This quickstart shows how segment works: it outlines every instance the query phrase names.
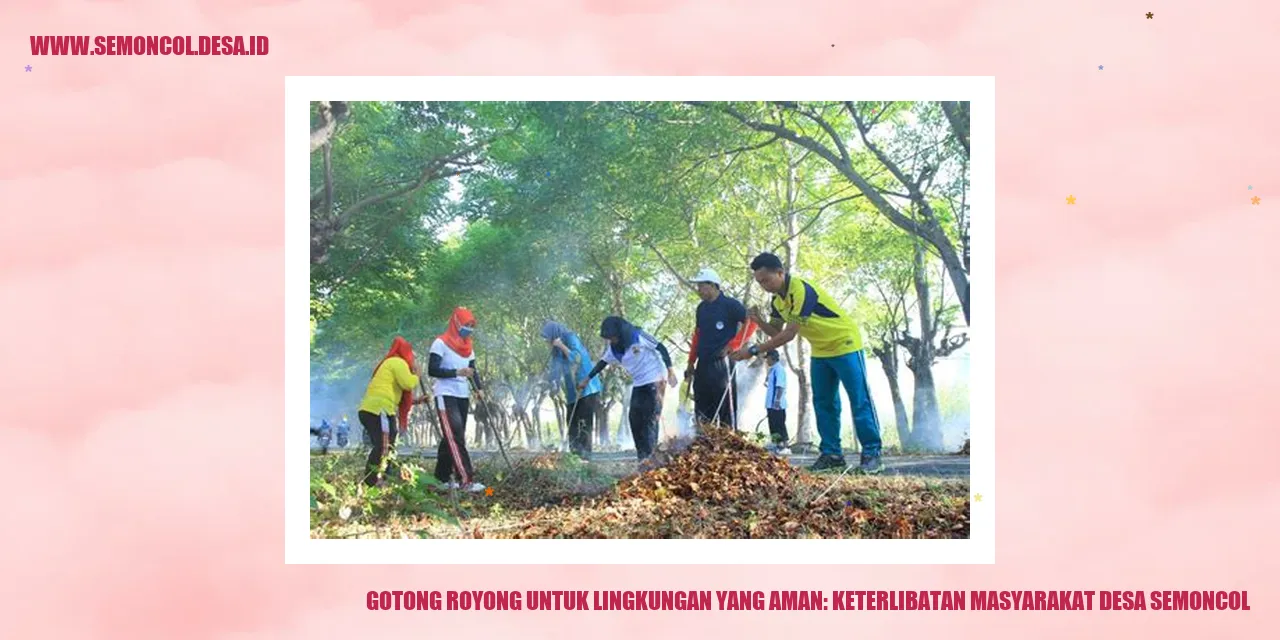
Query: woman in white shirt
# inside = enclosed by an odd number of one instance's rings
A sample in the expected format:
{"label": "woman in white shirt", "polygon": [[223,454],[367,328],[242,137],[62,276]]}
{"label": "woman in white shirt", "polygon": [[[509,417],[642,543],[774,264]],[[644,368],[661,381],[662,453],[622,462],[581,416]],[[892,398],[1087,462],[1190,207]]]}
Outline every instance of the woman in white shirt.
{"label": "woman in white shirt", "polygon": [[666,385],[677,385],[677,378],[667,349],[656,339],[617,316],[610,316],[602,322],[600,336],[608,342],[600,359],[584,380],[579,382],[577,391],[582,392],[590,381],[610,364],[616,364],[624,368],[631,377],[633,385],[630,404],[629,421],[638,459],[642,461],[651,455],[657,443],[659,421]]}
{"label": "woman in white shirt", "polygon": [[483,491],[484,485],[473,481],[473,471],[465,440],[471,385],[467,379],[473,380],[478,397],[482,387],[476,368],[472,337],[476,324],[473,314],[467,308],[459,307],[453,311],[447,330],[435,340],[430,349],[428,375],[434,379],[433,390],[444,436],[439,446],[434,477],[452,488],[461,487],[473,492]]}

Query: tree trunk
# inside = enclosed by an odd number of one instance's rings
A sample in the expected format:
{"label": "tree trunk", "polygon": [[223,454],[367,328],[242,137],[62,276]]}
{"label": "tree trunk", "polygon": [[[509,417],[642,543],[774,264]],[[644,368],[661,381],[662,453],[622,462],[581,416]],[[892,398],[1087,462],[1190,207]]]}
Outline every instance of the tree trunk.
{"label": "tree trunk", "polygon": [[944,101],[939,103],[953,133],[961,145],[966,157],[970,156],[970,102],[952,102]]}
{"label": "tree trunk", "polygon": [[563,396],[556,394],[551,396],[554,410],[559,437],[559,448],[561,452],[567,451],[566,422],[568,418],[567,411],[571,408],[562,400]]}
{"label": "tree trunk", "polygon": [[935,383],[932,374],[932,365],[935,357],[933,343],[936,331],[935,320],[932,315],[932,303],[925,265],[925,251],[921,243],[915,243],[913,279],[917,297],[917,305],[920,321],[920,339],[908,339],[911,358],[907,364],[913,373],[914,381],[912,446],[928,451],[942,451],[941,422]]}
{"label": "tree trunk", "polygon": [[792,367],[792,371],[796,375],[798,394],[795,431],[796,435],[795,442],[800,445],[814,442],[814,426],[811,416],[811,391],[808,362],[809,358],[807,346],[804,342],[796,340],[796,347],[797,356],[796,365]]}
{"label": "tree trunk", "polygon": [[911,368],[914,376],[914,392],[912,421],[914,425],[911,437],[913,447],[928,452],[942,452],[942,439],[940,415],[936,393],[936,388],[932,374],[931,366],[917,366]]}
{"label": "tree trunk", "polygon": [[529,393],[529,389],[525,388],[521,388],[516,398],[516,403],[514,408],[518,422],[523,428],[524,435],[527,449],[534,450],[538,448],[540,444],[538,431],[534,428],[534,423],[528,413],[527,408]]}
{"label": "tree trunk", "polygon": [[904,449],[909,445],[911,437],[907,411],[901,392],[898,376],[899,372],[896,347],[893,343],[886,341],[873,352],[879,360],[885,373],[890,389],[894,410],[895,420],[899,441]]}
{"label": "tree trunk", "polygon": [[614,403],[610,400],[608,403],[601,401],[597,403],[595,422],[596,442],[594,443],[595,447],[604,448],[610,446],[611,441],[608,422],[608,413]]}
{"label": "tree trunk", "polygon": [[[729,107],[718,105],[718,109],[753,129],[775,134],[785,140],[809,149],[827,161],[860,190],[871,204],[895,225],[934,246],[947,269],[967,323],[970,316],[968,272],[963,268],[961,257],[938,221],[927,198],[918,189],[918,184],[907,177],[890,158],[873,145],[868,145],[883,166],[908,189],[912,202],[927,214],[924,222],[906,215],[854,167],[844,145],[837,141],[837,152],[782,125],[755,121]],[[850,103],[846,103],[860,130],[863,126]],[[690,102],[696,106],[711,106],[711,103]],[[829,129],[829,124],[818,118]]]}
{"label": "tree trunk", "polygon": [[[792,371],[796,375],[798,392],[797,420],[795,430],[795,443],[800,444],[808,444],[814,441],[814,427],[810,419],[811,393],[809,377],[808,346],[804,339],[798,337],[792,341],[795,345],[796,357]],[[789,202],[786,224],[788,239],[785,245],[784,265],[788,273],[793,272],[798,262],[799,254],[798,213]],[[788,199],[792,198],[791,177],[788,179]],[[792,177],[795,172],[792,167]]]}
{"label": "tree trunk", "polygon": [[629,387],[623,383],[621,397],[621,414],[617,434],[615,439],[620,449],[634,444],[634,440],[632,436],[630,428],[629,411],[631,396]]}
{"label": "tree trunk", "polygon": [[311,129],[310,140],[310,151],[314,152],[329,142],[339,122],[345,118],[348,112],[348,106],[346,102],[338,101],[318,101],[318,111],[321,122],[317,127]]}

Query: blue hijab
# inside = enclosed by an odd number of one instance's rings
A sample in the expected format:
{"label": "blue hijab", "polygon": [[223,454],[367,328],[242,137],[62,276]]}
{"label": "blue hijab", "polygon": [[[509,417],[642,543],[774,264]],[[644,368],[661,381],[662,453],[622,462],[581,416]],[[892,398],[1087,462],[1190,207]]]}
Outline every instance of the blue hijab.
{"label": "blue hijab", "polygon": [[559,339],[567,344],[569,336],[574,333],[568,327],[560,323],[549,320],[544,323],[541,332],[541,337],[546,340],[552,340]]}
{"label": "blue hijab", "polygon": [[616,344],[611,343],[610,347],[613,354],[620,358],[629,347],[637,342],[640,331],[624,319],[617,316],[609,316],[603,320],[600,331],[601,337],[607,340],[616,337],[620,338]]}

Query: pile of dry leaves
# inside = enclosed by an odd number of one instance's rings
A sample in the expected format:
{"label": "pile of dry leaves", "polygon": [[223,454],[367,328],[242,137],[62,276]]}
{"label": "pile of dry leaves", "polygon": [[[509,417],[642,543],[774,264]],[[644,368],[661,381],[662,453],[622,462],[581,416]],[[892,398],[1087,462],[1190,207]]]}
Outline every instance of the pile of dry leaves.
{"label": "pile of dry leaves", "polygon": [[596,498],[540,507],[526,513],[518,525],[487,533],[492,536],[526,538],[891,538],[967,538],[969,534],[968,484],[961,481],[930,481],[902,478],[879,478],[806,474],[727,429],[706,428],[695,440],[680,442],[656,455],[653,467],[619,483],[611,492]]}

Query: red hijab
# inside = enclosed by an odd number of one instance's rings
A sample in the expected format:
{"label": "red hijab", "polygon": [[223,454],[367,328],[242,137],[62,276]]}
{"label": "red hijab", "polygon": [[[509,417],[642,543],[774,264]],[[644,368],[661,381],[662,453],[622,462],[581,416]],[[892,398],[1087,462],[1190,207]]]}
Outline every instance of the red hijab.
{"label": "red hijab", "polygon": [[462,337],[460,330],[462,326],[475,321],[474,315],[466,307],[459,307],[454,310],[449,322],[446,332],[438,337],[448,346],[459,355],[465,358],[470,358],[473,353],[473,342],[471,337]]}
{"label": "red hijab", "polygon": [[[412,368],[415,362],[413,351],[410,343],[401,336],[396,336],[388,353],[374,370],[375,376],[377,371],[386,360],[392,357],[398,357],[402,359]],[[412,390],[404,390],[402,394],[398,409],[398,422],[397,427],[402,430],[407,427],[410,410],[412,406]]]}

